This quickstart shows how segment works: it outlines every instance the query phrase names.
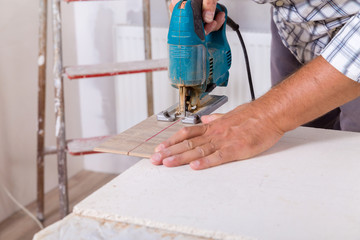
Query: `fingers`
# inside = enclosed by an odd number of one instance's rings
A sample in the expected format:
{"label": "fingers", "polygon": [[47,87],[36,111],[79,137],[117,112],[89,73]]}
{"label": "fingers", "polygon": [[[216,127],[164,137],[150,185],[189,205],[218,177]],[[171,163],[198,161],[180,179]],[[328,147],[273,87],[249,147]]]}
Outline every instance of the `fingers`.
{"label": "fingers", "polygon": [[172,12],[175,6],[180,0],[172,0],[170,4],[169,3],[169,8],[170,12]]}
{"label": "fingers", "polygon": [[214,20],[210,23],[205,24],[204,28],[205,32],[206,35],[213,31],[215,31],[219,30],[224,23],[225,21],[225,13],[223,12],[219,12],[216,16]]}
{"label": "fingers", "polygon": [[201,119],[206,123],[202,125],[184,128],[179,131],[173,136],[158,146],[157,151],[153,156],[151,160],[153,164],[163,164],[170,167],[177,166],[189,163],[191,168],[197,170],[208,168],[233,161],[247,159],[252,157],[270,148],[283,136],[284,132],[280,132],[276,125],[273,123],[272,119],[267,119],[258,113],[252,104],[245,104],[224,115],[213,115],[205,116]]}
{"label": "fingers", "polygon": [[190,163],[190,167],[195,170],[199,170],[208,168],[214,166],[220,165],[222,163],[223,159],[222,152],[218,150],[219,151],[216,151],[212,154],[201,159],[200,159],[193,161]]}
{"label": "fingers", "polygon": [[217,23],[214,30],[212,31],[218,31],[224,23],[225,21],[225,12],[219,12],[216,16],[214,21]]}
{"label": "fingers", "polygon": [[174,3],[170,3],[169,8],[170,13],[172,13],[175,5],[172,4]]}
{"label": "fingers", "polygon": [[216,4],[217,6],[217,0],[203,0],[203,12],[202,14],[204,22],[206,23],[204,27],[205,33],[206,35],[213,31],[216,31],[220,29],[223,24],[225,20],[225,13],[223,12],[219,12],[215,17]]}
{"label": "fingers", "polygon": [[[225,20],[225,13],[223,12],[218,13],[215,17],[215,12],[216,8],[217,0],[203,0],[203,11],[202,16],[205,23],[206,23],[204,27],[205,33],[206,35],[213,31],[216,31],[220,29],[223,24]],[[169,6],[169,8],[170,12],[172,12],[175,5],[181,0],[172,0]]]}
{"label": "fingers", "polygon": [[206,132],[207,128],[207,125],[197,125],[199,126],[185,127],[183,128],[177,132],[171,137],[167,140],[158,145],[155,149],[155,152],[158,152],[170,146],[174,145],[183,141],[186,139],[188,139],[196,137],[202,135]]}
{"label": "fingers", "polygon": [[232,156],[226,156],[226,152],[228,151],[220,150],[216,150],[211,154],[207,156],[191,162],[190,165],[191,168],[195,170],[200,170],[216,166],[223,164],[227,162],[233,161],[235,160],[230,157]]}
{"label": "fingers", "polygon": [[194,148],[194,149],[187,151],[183,153],[168,157],[163,160],[163,164],[168,167],[174,167],[182,165],[187,164],[197,159],[200,159],[206,156],[210,155],[215,152],[215,147],[212,143],[207,143],[207,144],[200,146]]}
{"label": "fingers", "polygon": [[[185,140],[179,143],[163,149],[162,150],[157,152],[151,156],[151,162],[156,165],[160,165],[163,161],[165,159],[171,156],[177,155],[186,152],[190,151],[190,152],[194,149],[210,141],[205,137],[197,137],[187,140]],[[199,148],[198,151],[200,151]]]}
{"label": "fingers", "polygon": [[217,0],[203,0],[203,19],[206,23],[210,23],[214,20],[215,12],[216,8]]}

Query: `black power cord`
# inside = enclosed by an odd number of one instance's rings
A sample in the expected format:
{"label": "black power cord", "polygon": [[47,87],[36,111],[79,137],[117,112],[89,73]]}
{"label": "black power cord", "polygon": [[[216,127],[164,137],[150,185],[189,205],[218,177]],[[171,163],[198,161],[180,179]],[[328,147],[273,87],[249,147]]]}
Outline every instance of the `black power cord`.
{"label": "black power cord", "polygon": [[233,21],[230,17],[227,17],[227,25],[233,29],[237,34],[241,44],[243,50],[246,66],[247,73],[250,91],[251,97],[253,102],[255,100],[255,96],[252,79],[251,73],[249,60],[246,48],[245,43],[243,39],[239,29],[239,25]]}

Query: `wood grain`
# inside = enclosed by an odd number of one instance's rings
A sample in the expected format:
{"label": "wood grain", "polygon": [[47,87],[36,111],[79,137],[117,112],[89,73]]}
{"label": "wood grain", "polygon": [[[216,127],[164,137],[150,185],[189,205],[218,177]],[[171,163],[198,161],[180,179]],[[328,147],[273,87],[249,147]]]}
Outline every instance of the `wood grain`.
{"label": "wood grain", "polygon": [[127,155],[148,158],[153,154],[155,147],[163,141],[170,137],[183,127],[188,125],[181,123],[181,121],[175,122],[165,122],[157,121],[156,117],[157,116],[153,115],[140,123],[118,135],[115,136],[104,142],[94,149],[95,151]]}

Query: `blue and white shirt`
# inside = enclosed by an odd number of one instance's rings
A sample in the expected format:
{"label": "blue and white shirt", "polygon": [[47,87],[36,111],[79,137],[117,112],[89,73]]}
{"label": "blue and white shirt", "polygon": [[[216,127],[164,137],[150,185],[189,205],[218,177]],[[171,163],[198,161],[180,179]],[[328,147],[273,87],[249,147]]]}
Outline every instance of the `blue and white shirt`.
{"label": "blue and white shirt", "polygon": [[334,67],[348,77],[360,83],[360,0],[253,0],[258,3],[270,3],[274,6],[273,15],[274,22],[276,23],[280,36],[285,45],[301,63],[306,63],[313,59],[317,56],[321,55]]}

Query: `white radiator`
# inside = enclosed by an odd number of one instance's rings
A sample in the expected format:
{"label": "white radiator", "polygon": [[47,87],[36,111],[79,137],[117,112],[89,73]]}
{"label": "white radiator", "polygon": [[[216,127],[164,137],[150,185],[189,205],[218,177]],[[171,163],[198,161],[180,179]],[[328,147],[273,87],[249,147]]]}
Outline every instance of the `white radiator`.
{"label": "white radiator", "polygon": [[[120,75],[116,79],[116,103],[117,131],[121,132],[141,121],[147,117],[146,91],[145,74]],[[232,65],[230,72],[229,85],[225,88],[217,88],[212,92],[216,94],[226,95],[230,98],[228,102],[216,112],[226,112],[245,102],[251,101],[244,59],[242,49],[236,33],[228,30],[227,35],[232,53]],[[258,97],[266,92],[270,87],[270,42],[271,38],[270,34],[243,32],[242,34],[246,45],[250,61],[256,97]],[[124,26],[117,26],[115,30],[115,40],[116,44],[115,57],[116,61],[123,61],[140,60],[144,59],[144,52],[143,31],[142,27]],[[176,103],[178,99],[177,90],[171,87],[167,77],[167,71],[153,73],[154,99],[154,111],[157,113]],[[163,58],[167,58],[167,46],[166,42],[167,34],[167,29],[163,28],[152,28],[152,55],[154,59]]]}

